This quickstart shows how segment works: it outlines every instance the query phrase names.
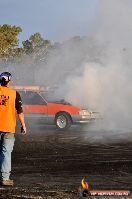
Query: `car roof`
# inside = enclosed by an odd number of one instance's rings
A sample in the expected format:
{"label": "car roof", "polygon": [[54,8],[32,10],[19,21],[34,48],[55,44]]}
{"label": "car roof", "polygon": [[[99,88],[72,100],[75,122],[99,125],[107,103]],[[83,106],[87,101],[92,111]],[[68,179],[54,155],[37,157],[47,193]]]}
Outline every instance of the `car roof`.
{"label": "car roof", "polygon": [[39,86],[12,86],[12,90],[13,89],[20,91],[33,91],[40,92],[48,90],[43,88],[45,87]]}

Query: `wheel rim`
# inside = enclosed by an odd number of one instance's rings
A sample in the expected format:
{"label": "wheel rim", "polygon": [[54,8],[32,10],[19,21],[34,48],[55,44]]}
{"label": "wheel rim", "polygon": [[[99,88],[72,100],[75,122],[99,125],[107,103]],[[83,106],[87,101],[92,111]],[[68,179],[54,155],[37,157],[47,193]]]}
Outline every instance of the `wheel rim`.
{"label": "wheel rim", "polygon": [[57,122],[57,126],[60,128],[65,128],[67,124],[67,122],[66,118],[62,115],[60,115],[59,117],[58,115]]}

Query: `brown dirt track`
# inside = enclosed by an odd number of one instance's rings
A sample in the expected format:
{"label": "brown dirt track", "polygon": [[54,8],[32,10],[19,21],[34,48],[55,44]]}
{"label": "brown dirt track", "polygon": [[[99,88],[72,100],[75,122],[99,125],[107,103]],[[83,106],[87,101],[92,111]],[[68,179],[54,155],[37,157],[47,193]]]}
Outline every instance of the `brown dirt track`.
{"label": "brown dirt track", "polygon": [[91,189],[123,189],[132,190],[132,140],[131,132],[126,132],[115,134],[109,136],[112,132],[99,131],[101,132],[82,130],[76,127],[64,132],[58,131],[54,128],[45,126],[39,130],[37,128],[25,136],[17,135],[15,146],[12,156],[12,178],[15,182],[14,188],[0,188],[1,193],[0,198],[35,198],[53,199],[51,198],[60,199],[60,198],[67,199],[75,199],[79,198],[78,188],[81,180],[84,176],[88,176],[89,183]]}

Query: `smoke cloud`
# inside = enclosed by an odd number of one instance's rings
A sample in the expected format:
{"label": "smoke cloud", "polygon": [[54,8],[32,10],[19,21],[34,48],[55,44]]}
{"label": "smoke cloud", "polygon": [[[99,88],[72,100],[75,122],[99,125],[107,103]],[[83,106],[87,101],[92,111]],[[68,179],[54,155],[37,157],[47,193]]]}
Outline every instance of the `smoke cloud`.
{"label": "smoke cloud", "polygon": [[[20,71],[16,65],[12,72],[17,75],[16,82],[27,84],[37,84],[43,86],[57,86],[58,88],[56,95],[60,98],[64,98],[73,104],[88,108],[91,110],[98,110],[101,114],[106,128],[132,128],[132,124],[131,120],[132,116],[132,80],[131,76],[132,72],[132,44],[131,40],[132,34],[132,21],[131,23],[132,14],[131,10],[132,4],[132,0],[98,0],[97,16],[96,20],[91,28],[91,35],[81,38],[77,36],[60,44],[55,44],[55,48],[50,51],[47,60],[36,66],[28,61],[28,57],[25,65],[19,66]],[[35,72],[31,77],[30,73],[34,67]],[[19,78],[21,75],[22,79]]]}
{"label": "smoke cloud", "polygon": [[75,74],[71,77],[67,79],[66,84],[67,90],[66,99],[71,102],[75,104],[91,108],[100,111],[103,116],[103,120],[106,128],[131,128],[132,126],[131,120],[132,116],[132,81],[131,77],[132,71],[132,45],[131,41],[132,29],[131,19],[132,15],[131,10],[132,2],[129,0],[126,1],[120,0],[115,1],[113,0],[104,1],[106,0],[100,0],[99,2],[96,33],[94,33],[94,37],[99,47],[104,46],[104,48],[99,50],[103,51],[98,57],[98,61],[91,60],[93,62],[83,60],[81,65],[82,73],[78,75]]}
{"label": "smoke cloud", "polygon": [[131,10],[132,4],[131,0],[107,0],[99,0],[98,3],[97,19],[94,25],[91,37],[80,38],[76,37],[64,42],[51,54],[45,67],[42,66],[36,77],[36,82],[40,83],[42,78],[47,85],[60,85],[56,95],[64,98],[73,104],[88,108],[91,110],[96,110],[100,112],[103,118],[104,123],[107,128],[131,128],[132,126],[131,120],[132,116],[132,104],[131,106],[132,96],[131,92],[132,88],[132,81],[131,77],[132,71],[132,45],[131,40],[132,30],[132,26],[131,22],[132,14]]}

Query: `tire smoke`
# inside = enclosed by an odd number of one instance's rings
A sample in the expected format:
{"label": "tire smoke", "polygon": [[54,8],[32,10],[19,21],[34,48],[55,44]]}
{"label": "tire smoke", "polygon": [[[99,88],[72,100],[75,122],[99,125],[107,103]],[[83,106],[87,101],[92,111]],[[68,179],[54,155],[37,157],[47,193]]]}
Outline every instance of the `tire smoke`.
{"label": "tire smoke", "polygon": [[98,11],[96,32],[94,33],[94,37],[99,45],[100,46],[104,46],[104,49],[102,49],[102,54],[99,58],[99,62],[83,62],[83,70],[82,74],[77,76],[75,75],[71,77],[67,80],[67,86],[69,91],[66,96],[66,99],[75,104],[91,108],[99,111],[103,115],[104,125],[107,128],[132,128],[131,117],[132,119],[132,81],[131,77],[132,71],[132,45],[131,41],[132,29],[131,17],[132,17],[131,9],[132,3],[130,0],[125,1],[121,0],[116,1],[112,0],[104,1],[106,0],[100,0],[98,3]]}

